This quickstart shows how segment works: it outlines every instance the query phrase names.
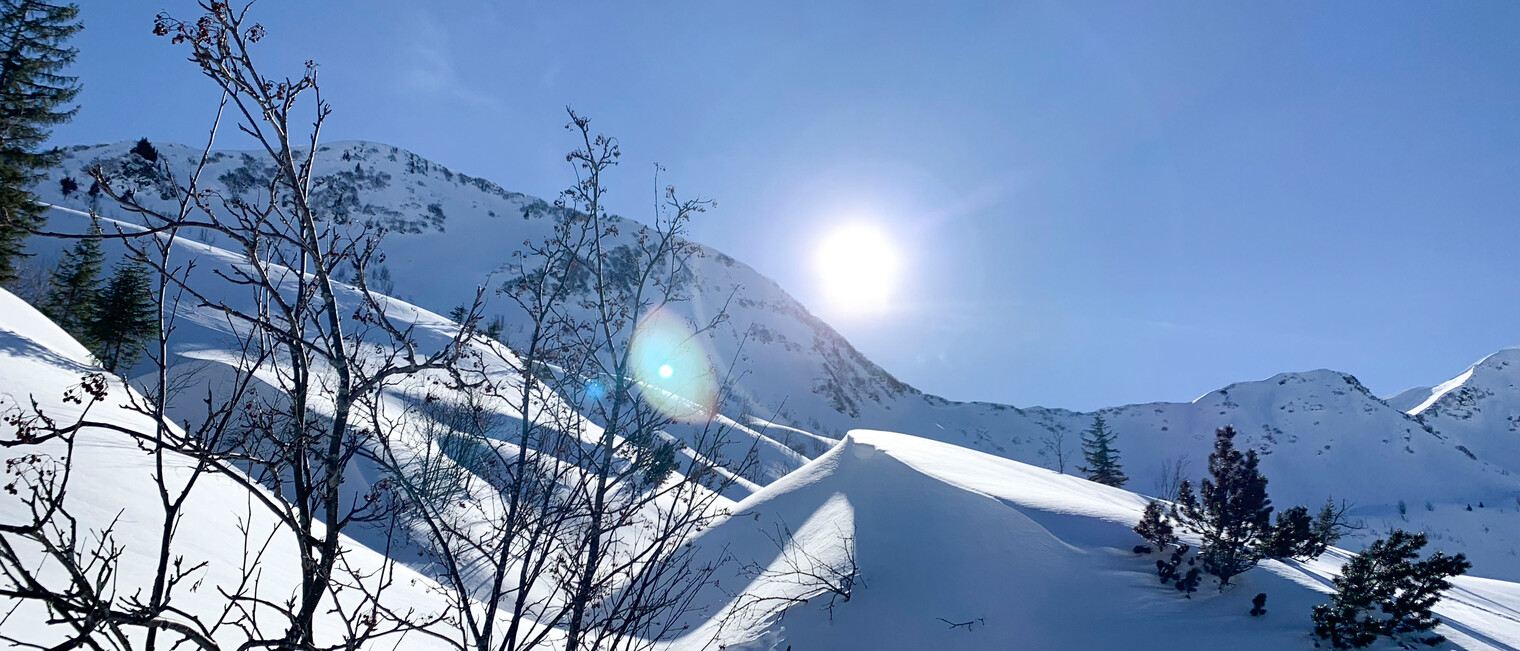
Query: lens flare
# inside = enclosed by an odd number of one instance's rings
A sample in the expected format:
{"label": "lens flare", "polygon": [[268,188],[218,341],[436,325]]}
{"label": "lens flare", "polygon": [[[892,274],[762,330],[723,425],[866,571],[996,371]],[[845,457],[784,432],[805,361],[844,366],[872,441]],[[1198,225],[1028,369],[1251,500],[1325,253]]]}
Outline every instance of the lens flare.
{"label": "lens flare", "polygon": [[585,384],[584,390],[585,396],[588,400],[594,402],[599,401],[606,397],[606,389],[602,382],[598,380],[591,380]]}
{"label": "lens flare", "polygon": [[677,421],[690,422],[705,420],[717,407],[717,373],[704,346],[703,341],[686,320],[663,305],[649,312],[638,324],[631,339],[630,357],[633,376],[640,386],[642,398],[665,415]]}

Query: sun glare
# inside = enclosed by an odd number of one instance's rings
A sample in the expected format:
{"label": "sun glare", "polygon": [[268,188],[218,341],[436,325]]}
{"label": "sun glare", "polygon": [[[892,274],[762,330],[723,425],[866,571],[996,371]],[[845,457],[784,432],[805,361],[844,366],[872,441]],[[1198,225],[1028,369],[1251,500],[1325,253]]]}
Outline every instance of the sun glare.
{"label": "sun glare", "polygon": [[854,315],[881,313],[888,307],[897,278],[900,260],[896,249],[882,229],[870,224],[858,223],[835,228],[821,240],[816,253],[816,270],[829,307],[838,312]]}
{"label": "sun glare", "polygon": [[718,384],[716,371],[703,344],[705,338],[699,336],[685,318],[663,306],[659,306],[646,313],[635,328],[630,343],[630,362],[634,378],[638,381],[642,398],[667,416],[679,422],[699,422],[716,409]]}

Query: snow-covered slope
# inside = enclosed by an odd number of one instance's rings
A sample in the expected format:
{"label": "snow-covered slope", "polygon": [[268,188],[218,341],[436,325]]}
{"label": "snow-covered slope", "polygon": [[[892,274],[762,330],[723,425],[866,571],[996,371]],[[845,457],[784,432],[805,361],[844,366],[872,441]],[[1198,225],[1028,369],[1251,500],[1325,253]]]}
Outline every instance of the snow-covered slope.
{"label": "snow-covered slope", "polygon": [[[736,514],[692,541],[707,555],[731,557],[715,584],[697,598],[711,618],[692,621],[693,631],[669,645],[670,649],[798,649],[1178,648],[1313,649],[1307,614],[1311,605],[1325,601],[1329,578],[1346,555],[1338,551],[1311,565],[1267,563],[1221,594],[1206,586],[1190,599],[1154,580],[1153,558],[1129,552],[1138,539],[1130,530],[1146,500],[1138,495],[967,449],[902,434],[858,430],[825,454],[732,507]],[[83,436],[77,462],[82,478],[72,490],[77,515],[86,523],[104,523],[121,513],[118,536],[127,543],[119,584],[126,590],[140,582],[153,561],[150,542],[157,539],[157,495],[153,492],[151,459],[118,434],[90,431]],[[59,399],[68,386],[95,369],[87,351],[26,304],[0,290],[0,394],[14,401],[36,397],[52,415],[67,419],[72,407]],[[244,563],[238,527],[273,528],[240,486],[212,476],[190,502],[179,539],[189,562],[208,561],[201,589],[177,603],[195,613],[210,612],[216,600],[199,598],[238,580]],[[820,562],[840,562],[852,548],[861,579],[848,602],[839,602],[830,617],[819,598],[768,618],[764,608],[735,615],[732,595],[743,590],[758,596],[804,596],[811,586],[790,580],[751,580],[741,566],[778,567],[782,553],[765,534],[780,524],[795,532],[790,542]],[[1440,631],[1465,650],[1520,649],[1520,585],[1502,581],[1463,577],[1437,612],[1449,622]],[[389,605],[430,612],[441,606],[426,577],[395,565]],[[264,594],[288,592],[295,562],[291,542],[279,536],[259,566]],[[3,621],[6,635],[48,640],[42,615],[22,608]],[[147,423],[107,400],[91,416],[135,428]],[[380,568],[387,560],[350,540],[350,562],[364,568]],[[1268,616],[1249,617],[1250,597],[1268,592]],[[19,517],[15,498],[0,499],[0,520]],[[410,635],[401,648],[432,649],[433,639]],[[217,640],[235,646],[238,632],[224,627]],[[129,391],[118,383],[112,393]]]}
{"label": "snow-covered slope", "polygon": [[1382,398],[1388,405],[1400,411],[1408,412],[1426,402],[1435,390],[1435,387],[1424,386],[1414,387]]}
{"label": "snow-covered slope", "polygon": [[[318,153],[316,199],[330,215],[345,219],[371,221],[389,229],[384,244],[384,262],[376,270],[370,287],[440,315],[472,299],[481,284],[493,290],[507,279],[499,272],[524,241],[547,237],[558,209],[541,200],[504,190],[488,181],[459,174],[397,148],[367,142],[326,144]],[[833,414],[833,425],[807,424],[808,431],[842,430],[847,420],[812,390],[814,378],[830,375],[813,360],[847,358],[846,368],[832,375],[849,378],[866,372],[886,376],[772,283],[722,253],[707,250],[690,285],[694,299],[678,306],[693,321],[704,322],[718,312],[729,288],[743,284],[748,290],[730,305],[731,323],[715,338],[711,359],[720,365],[737,358],[746,377],[731,414],[741,431],[758,441],[763,455],[757,481],[770,481],[800,466],[807,459],[786,445],[815,454],[823,448],[779,429],[775,440],[747,428],[751,415],[771,419],[778,405],[795,405],[798,413]],[[93,201],[83,189],[64,197],[58,190],[61,178],[88,179],[85,170],[99,164],[113,179],[113,187],[132,190],[138,200],[167,202],[169,183],[130,151],[131,143],[73,148],[38,190],[45,200],[66,210],[87,210]],[[230,196],[245,193],[255,180],[270,173],[252,154],[240,152],[217,152],[201,178]],[[178,145],[159,144],[158,149],[179,182],[189,178],[200,152]],[[487,312],[507,316],[506,340],[510,343],[523,326],[509,299],[497,299]],[[111,206],[101,204],[99,213],[108,218],[131,219]],[[80,227],[79,217],[57,210],[60,219]],[[630,243],[638,235],[631,226],[621,236]],[[807,342],[807,352],[790,343],[794,340]],[[781,387],[803,387],[796,396]]]}
{"label": "snow-covered slope", "polygon": [[[766,432],[785,441],[790,427],[833,438],[859,426],[908,431],[1026,461],[1056,465],[1038,442],[1054,432],[1067,432],[1070,445],[1091,416],[1065,410],[954,402],[919,392],[872,363],[772,281],[724,253],[704,248],[689,282],[693,300],[675,307],[700,323],[727,304],[730,328],[716,334],[712,358],[721,365],[733,359],[744,377],[729,415],[746,424],[757,418],[783,426]],[[317,154],[318,198],[338,217],[369,220],[387,226],[385,275],[378,285],[388,293],[440,314],[469,299],[478,285],[500,283],[498,271],[521,242],[543,237],[556,209],[542,200],[505,190],[490,181],[462,175],[396,147],[366,142],[340,142],[324,145]],[[1422,462],[1425,456],[1448,457],[1456,445],[1406,419],[1360,387],[1353,378],[1328,371],[1286,375],[1227,388],[1192,403],[1128,406],[1118,423],[1136,479],[1149,484],[1153,461],[1186,453],[1197,462],[1201,448],[1188,442],[1206,441],[1215,426],[1231,422],[1265,453],[1297,447],[1309,450],[1287,456],[1318,457],[1361,454],[1358,445],[1406,447]],[[48,201],[78,209],[90,203],[83,190],[62,197],[58,182],[66,175],[82,180],[86,168],[98,164],[118,180],[137,187],[137,198],[159,196],[167,184],[129,151],[131,143],[74,147],[39,189]],[[202,177],[229,193],[243,192],[269,173],[254,154],[221,151]],[[183,181],[200,152],[183,146],[160,144],[158,150]],[[498,300],[492,310],[507,317],[508,342],[521,322],[505,302]],[[786,442],[808,456],[821,450],[815,439],[799,435]],[[1308,485],[1306,497],[1332,492]],[[1357,412],[1368,417],[1355,425]],[[448,273],[437,272],[446,260]]]}
{"label": "snow-covered slope", "polygon": [[[1314,648],[1308,617],[1312,605],[1326,601],[1327,582],[1346,555],[1337,551],[1311,564],[1267,562],[1221,593],[1207,583],[1190,599],[1156,580],[1153,556],[1134,555],[1129,549],[1140,541],[1131,530],[1146,502],[1134,494],[973,451],[902,434],[856,430],[837,448],[738,505],[742,513],[703,535],[697,543],[708,549],[725,549],[743,563],[776,566],[782,553],[763,534],[783,523],[795,533],[792,542],[822,564],[839,563],[852,540],[861,581],[848,602],[837,602],[831,620],[820,597],[768,621],[732,615],[736,604],[719,588],[706,597],[729,608],[730,617],[717,617],[675,646],[697,650],[715,638],[729,649],[1206,649],[1277,650]],[[1439,630],[1466,649],[1513,649],[1520,643],[1520,585],[1461,577],[1438,612],[1451,623]],[[777,580],[757,580],[735,572],[719,580],[730,591],[775,596],[808,594],[807,587]],[[1267,592],[1267,616],[1250,617],[1251,598]]]}
{"label": "snow-covered slope", "polygon": [[[1520,399],[1496,360],[1493,372],[1473,373],[1432,389],[1408,391],[1385,400],[1372,395],[1351,375],[1325,370],[1284,374],[1222,388],[1190,402],[1129,405],[1100,411],[1115,430],[1132,491],[1157,493],[1163,465],[1185,459],[1190,477],[1202,476],[1215,428],[1232,424],[1240,433],[1237,444],[1258,450],[1276,505],[1319,504],[1329,497],[1354,501],[1371,526],[1430,527],[1439,544],[1473,552],[1479,575],[1520,580],[1515,500],[1520,497],[1520,464],[1513,419],[1520,416]],[[762,451],[762,470],[749,478],[759,485],[778,479],[826,449],[847,430],[863,427],[906,432],[1050,468],[1062,465],[1053,443],[1060,438],[1068,474],[1079,466],[1078,439],[1094,415],[1059,409],[957,402],[918,392],[871,362],[773,282],[723,252],[704,248],[688,284],[693,300],[674,307],[693,320],[704,321],[726,302],[731,319],[711,342],[713,360],[722,365],[733,359],[740,383],[726,413]],[[477,285],[500,283],[496,273],[523,241],[544,237],[556,209],[545,202],[451,170],[395,147],[365,142],[325,144],[318,152],[319,197],[335,216],[387,225],[385,274],[371,284],[440,315],[471,297]],[[160,196],[166,184],[129,151],[131,143],[75,147],[39,188],[45,200],[78,210],[91,201],[83,191],[61,196],[58,182],[65,176],[83,180],[86,167],[99,164],[117,180],[135,186],[138,199]],[[203,178],[233,195],[268,173],[252,153],[218,152]],[[182,180],[200,153],[184,146],[159,144],[158,149]],[[508,342],[523,325],[506,301],[498,300],[489,311],[506,316]],[[1465,516],[1467,504],[1509,509]],[[120,216],[104,205],[105,216]]]}
{"label": "snow-covered slope", "polygon": [[1428,397],[1408,411],[1433,429],[1460,441],[1477,458],[1520,471],[1520,348],[1508,348],[1485,358],[1451,380],[1433,389]]}
{"label": "snow-covered slope", "polygon": [[[199,582],[195,592],[211,595],[219,588],[235,590],[246,567],[259,575],[258,596],[279,602],[299,588],[299,552],[292,536],[280,534],[272,515],[255,504],[247,490],[226,478],[213,475],[202,478],[186,507],[175,548],[188,568],[204,561],[205,568],[192,574],[191,582]],[[107,430],[83,429],[76,447],[74,478],[68,489],[70,509],[81,524],[83,540],[90,543],[109,522],[115,521],[114,540],[123,547],[118,574],[108,588],[123,598],[152,587],[149,578],[157,561],[162,512],[153,480],[154,460],[123,434]],[[63,400],[66,391],[80,383],[82,376],[99,371],[88,351],[41,314],[10,293],[0,289],[0,399],[7,410],[35,399],[48,415],[65,424],[78,415],[81,406]],[[429,579],[344,536],[347,559],[357,570],[395,572],[391,595],[397,608],[416,608],[419,613],[439,612],[446,604]],[[46,614],[28,605],[12,612],[8,601],[0,611],[0,626],[6,635],[33,642],[61,639],[58,632],[49,632]],[[90,407],[90,419],[145,431],[153,429],[145,417],[122,407],[129,389],[113,378],[106,400]],[[212,623],[219,613],[217,602],[198,597],[182,586],[176,605]],[[26,523],[27,512],[18,495],[0,495],[0,522]],[[271,539],[262,559],[247,556],[239,526],[246,526],[254,540]],[[319,620],[319,639],[332,644],[342,624],[330,613]],[[246,638],[233,626],[222,626],[213,637],[233,649]],[[192,464],[171,454],[166,467],[175,481],[184,481]],[[62,454],[58,445],[8,450],[6,460],[23,453]],[[420,634],[408,639],[408,648],[450,648]],[[8,438],[13,431],[0,430]]]}

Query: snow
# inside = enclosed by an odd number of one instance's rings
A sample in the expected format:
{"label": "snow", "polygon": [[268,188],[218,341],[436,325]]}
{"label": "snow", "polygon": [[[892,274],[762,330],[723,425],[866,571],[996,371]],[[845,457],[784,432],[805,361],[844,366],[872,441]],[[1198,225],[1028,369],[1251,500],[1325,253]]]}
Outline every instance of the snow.
{"label": "snow", "polygon": [[[861,427],[908,432],[1046,467],[1057,465],[1045,441],[1062,433],[1070,454],[1094,414],[1059,409],[956,402],[919,392],[872,363],[772,281],[722,252],[703,247],[689,285],[693,299],[673,307],[692,322],[703,322],[725,304],[730,318],[709,343],[719,375],[743,378],[723,412],[734,423],[767,423],[737,430],[760,448],[759,472],[745,479],[759,486],[783,476],[831,445],[845,431]],[[1470,455],[1485,445],[1464,440],[1484,432],[1449,432],[1371,395],[1350,375],[1322,370],[1287,374],[1226,387],[1190,402],[1129,405],[1101,410],[1118,432],[1122,459],[1137,491],[1155,491],[1161,463],[1186,457],[1194,478],[1201,474],[1215,428],[1231,423],[1240,432],[1239,445],[1258,449],[1268,476],[1282,478],[1273,486],[1279,504],[1318,504],[1331,495],[1371,508],[1418,502],[1520,497],[1520,455]],[[384,244],[395,295],[437,315],[471,298],[478,284],[500,283],[512,248],[545,235],[555,209],[546,202],[455,173],[398,148],[369,142],[334,142],[318,151],[317,173],[351,194],[343,203],[367,218],[393,226]],[[123,158],[133,142],[73,148],[40,187],[49,202],[78,209],[85,207],[86,197],[57,195],[58,180],[96,162],[128,170]],[[230,193],[259,167],[241,152],[218,152],[203,178]],[[197,150],[160,142],[159,151],[184,177]],[[1347,482],[1335,474],[1357,460],[1382,464],[1384,471]],[[487,312],[506,316],[508,340],[523,327],[521,316],[499,299]],[[156,179],[138,178],[138,198],[156,197]],[[439,260],[448,260],[449,273],[436,273]],[[622,233],[631,242],[633,227]]]}
{"label": "snow", "polygon": [[1439,386],[1432,396],[1410,413],[1434,429],[1460,442],[1476,457],[1520,473],[1520,348],[1508,348],[1488,356],[1451,380]]}
{"label": "snow", "polygon": [[[843,538],[854,536],[863,586],[829,618],[818,598],[772,619],[723,628],[711,621],[672,648],[697,650],[715,637],[729,649],[974,649],[1019,648],[1105,649],[1164,648],[1310,649],[1309,608],[1326,600],[1328,580],[1345,554],[1306,566],[1268,561],[1220,593],[1207,580],[1190,599],[1155,578],[1154,555],[1135,555],[1130,548],[1142,542],[1131,530],[1147,501],[1137,495],[1013,461],[904,434],[858,430],[832,451],[739,504],[740,514],[700,537],[698,544],[762,564],[773,562],[777,550],[758,534],[783,521],[797,532],[793,542],[824,558],[836,558]],[[1516,583],[1462,578],[1453,596],[1438,612],[1452,623],[1440,630],[1467,649],[1511,649],[1520,635]],[[789,588],[730,574],[720,581],[730,589],[766,594]],[[1251,599],[1259,592],[1268,593],[1267,616],[1250,617]],[[734,604],[718,589],[707,598],[732,609]],[[952,628],[944,620],[972,625]]]}
{"label": "snow", "polygon": [[[76,448],[74,479],[68,493],[73,514],[94,533],[116,519],[115,539],[125,547],[115,585],[119,595],[131,595],[137,587],[151,586],[150,576],[156,563],[162,513],[153,479],[153,459],[123,434],[107,430],[85,429]],[[33,308],[6,291],[0,290],[0,395],[9,407],[35,398],[47,413],[63,422],[78,415],[80,407],[61,401],[64,391],[78,383],[83,375],[98,371],[87,350]],[[213,475],[201,479],[186,506],[175,549],[184,555],[187,566],[203,562],[208,565],[195,575],[203,583],[196,593],[210,595],[218,587],[233,589],[241,579],[246,557],[237,527],[245,522],[256,537],[269,536],[277,528],[272,516],[252,502],[250,492],[228,478]],[[396,577],[391,596],[397,607],[435,613],[444,603],[430,591],[431,581],[344,536],[349,562],[361,570],[385,569]],[[260,573],[260,595],[279,601],[299,586],[299,556],[292,537],[275,533],[270,549],[256,566]],[[128,389],[113,379],[106,400],[90,408],[90,419],[151,432],[147,418],[121,407]],[[0,622],[6,634],[29,639],[59,639],[42,623],[46,620],[36,608],[23,608]],[[179,603],[195,614],[215,620],[217,601],[188,595],[183,587]],[[17,496],[0,496],[0,522],[24,522],[27,514]],[[174,481],[183,481],[191,465],[182,457],[170,456],[168,468]],[[416,635],[407,641],[407,648],[447,648],[436,641]],[[235,648],[241,639],[236,630],[225,626],[215,639]],[[336,619],[325,614],[318,629],[319,639],[340,629]],[[43,450],[56,456],[62,449],[50,444]]]}
{"label": "snow", "polygon": [[1383,397],[1384,402],[1393,408],[1407,413],[1424,403],[1435,389],[1435,387],[1426,386],[1411,388],[1392,395]]}
{"label": "snow", "polygon": [[[703,534],[699,543],[711,553],[726,549],[742,562],[774,567],[779,553],[763,533],[784,522],[815,558],[839,560],[842,534],[854,537],[865,586],[829,620],[816,600],[778,620],[692,621],[697,631],[673,646],[691,650],[717,635],[736,648],[1091,648],[1218,648],[1224,639],[1243,649],[1310,648],[1307,608],[1320,601],[1343,555],[1307,565],[1267,563],[1221,595],[1206,584],[1189,600],[1155,580],[1154,558],[1134,556],[1132,525],[1149,495],[1158,491],[1161,465],[1185,458],[1191,479],[1203,475],[1215,428],[1234,425],[1239,447],[1257,450],[1276,507],[1348,499],[1368,528],[1341,543],[1354,551],[1391,527],[1428,531],[1433,549],[1467,553],[1476,565],[1441,610],[1454,622],[1444,632],[1467,649],[1520,648],[1520,377],[1520,349],[1502,350],[1445,383],[1379,399],[1348,374],[1321,369],[1232,384],[1188,402],[1127,405],[1099,410],[1115,432],[1130,490],[1111,489],[1057,473],[1049,441],[1060,434],[1072,460],[1094,413],[947,400],[908,387],[874,364],[772,281],[723,253],[705,247],[690,283],[693,299],[678,308],[686,319],[703,321],[726,303],[731,324],[711,341],[713,363],[742,379],[721,420],[740,436],[736,447],[756,446],[760,467],[726,494],[737,515]],[[545,233],[555,210],[546,203],[452,171],[397,148],[366,142],[329,143],[319,152],[318,175],[340,180],[358,214],[393,227],[384,244],[397,316],[417,324],[426,346],[446,340],[454,325],[439,315],[472,297],[478,284],[500,283],[510,250]],[[0,305],[0,395],[37,395],[65,414],[56,397],[91,367],[88,351],[28,306],[4,293]],[[154,506],[144,464],[120,439],[90,432],[83,453],[97,488],[78,496],[97,517]],[[186,308],[172,353],[175,374],[211,386],[239,365],[228,324],[208,311]],[[58,230],[81,230],[85,197],[57,195],[58,180],[97,162],[120,161],[132,142],[73,148],[40,187]],[[194,509],[197,526],[185,543],[223,567],[240,563],[223,542],[243,489],[223,481]],[[786,595],[797,586],[754,584],[734,572],[704,598],[710,613],[732,606],[729,595],[747,586],[758,594]],[[237,152],[222,152],[205,175],[229,193],[258,168]],[[211,241],[183,244],[199,261],[201,279],[238,259]],[[182,170],[197,150],[158,143],[166,159]],[[511,382],[513,357],[495,345],[492,372]],[[487,312],[506,315],[508,341],[523,322],[500,300]],[[1269,592],[1266,618],[1246,617],[1252,595]],[[134,535],[152,539],[151,517],[128,521]],[[156,196],[154,178],[136,178],[139,198]],[[180,419],[195,413],[192,397],[170,410]],[[402,597],[425,606],[431,597],[420,588]],[[509,405],[499,405],[502,417],[521,418]],[[143,422],[118,409],[122,424]],[[673,425],[668,434],[680,438],[691,433]],[[371,563],[384,562],[352,541]]]}
{"label": "snow", "polygon": [[1452,391],[1457,389],[1469,381],[1472,377],[1473,369],[1469,370],[1454,378],[1431,389],[1429,396],[1413,408],[1406,410],[1412,415],[1416,415],[1426,410],[1433,404]]}

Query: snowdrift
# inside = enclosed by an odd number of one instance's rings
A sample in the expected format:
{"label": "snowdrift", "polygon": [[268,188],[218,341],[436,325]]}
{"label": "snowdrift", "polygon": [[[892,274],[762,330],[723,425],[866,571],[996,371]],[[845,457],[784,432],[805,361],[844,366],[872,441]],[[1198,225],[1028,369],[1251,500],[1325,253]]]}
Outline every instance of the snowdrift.
{"label": "snowdrift", "polygon": [[[1155,579],[1153,560],[1130,553],[1142,497],[1044,470],[1057,465],[1052,441],[1061,436],[1069,456],[1094,415],[1059,409],[956,402],[921,393],[877,367],[773,282],[723,253],[706,248],[693,273],[684,316],[703,321],[726,303],[732,326],[713,341],[714,360],[742,377],[738,400],[725,413],[742,447],[757,446],[761,470],[735,486],[736,515],[696,540],[714,559],[732,554],[727,577],[701,598],[714,618],[688,622],[694,631],[674,646],[691,650],[718,639],[734,648],[1005,648],[1241,647],[1245,649],[1308,648],[1309,605],[1321,602],[1339,558],[1305,567],[1268,563],[1221,595],[1205,585],[1190,601]],[[1369,528],[1341,544],[1353,550],[1392,526],[1430,532],[1433,548],[1467,553],[1476,567],[1442,608],[1452,623],[1443,632],[1468,648],[1519,648],[1520,500],[1520,351],[1499,353],[1447,383],[1379,399],[1350,375],[1321,369],[1228,386],[1190,401],[1104,408],[1135,493],[1156,493],[1160,465],[1186,458],[1190,477],[1202,476],[1215,427],[1235,425],[1238,447],[1257,449],[1275,506],[1318,505],[1327,497],[1352,500]],[[398,299],[392,305],[433,339],[445,340],[454,324],[439,316],[472,296],[478,284],[499,282],[501,265],[522,241],[543,236],[556,209],[547,203],[453,171],[392,146],[342,141],[319,148],[316,166],[334,210],[387,227],[385,277],[370,280]],[[21,302],[6,294],[0,305],[0,392],[54,401],[89,369],[88,353]],[[776,620],[735,615],[733,595],[745,590],[778,600],[796,597],[802,587],[740,574],[737,566],[778,569],[786,558],[770,538],[789,528],[792,540],[819,561],[839,560],[853,548],[865,583],[829,617],[816,599]],[[130,143],[74,147],[39,187],[57,230],[83,231],[86,196],[59,194],[59,180],[99,163],[144,197],[169,197],[164,182],[129,160]],[[92,434],[86,444],[95,493],[79,496],[102,518],[150,501],[142,463],[122,441]],[[191,308],[171,352],[180,378],[209,384],[236,364],[226,324]],[[233,196],[265,174],[256,155],[218,151],[205,177]],[[231,524],[225,505],[247,501],[225,486],[203,521],[209,531]],[[237,261],[211,241],[184,244],[205,269]],[[183,146],[158,144],[165,161],[183,171],[200,152]],[[196,533],[209,558],[235,564],[216,533]],[[1245,616],[1257,592],[1269,593],[1267,617]],[[503,305],[509,337],[522,322]],[[862,430],[858,427],[909,432],[915,437]]]}
{"label": "snowdrift", "polygon": [[[698,543],[708,550],[726,549],[738,562],[771,565],[781,554],[764,534],[783,522],[795,533],[790,543],[808,549],[810,556],[838,563],[843,540],[853,539],[861,582],[848,602],[836,603],[832,619],[823,607],[826,595],[762,621],[734,614],[738,603],[720,588],[706,595],[719,615],[673,647],[694,650],[715,639],[730,649],[1141,649],[1177,648],[1262,650],[1313,649],[1309,608],[1327,600],[1328,582],[1346,555],[1337,551],[1312,564],[1266,562],[1220,593],[1207,579],[1191,599],[1156,580],[1153,555],[1135,555],[1130,549],[1142,541],[1130,530],[1147,502],[1141,496],[993,456],[908,435],[856,430],[832,451],[738,505],[739,514],[702,536]],[[1464,649],[1510,649],[1520,645],[1520,585],[1463,577],[1438,612],[1450,623],[1440,631]],[[719,582],[733,593],[777,594],[806,592],[778,579],[753,581],[732,571]],[[1250,617],[1251,599],[1260,591],[1269,595],[1265,617]]]}
{"label": "snowdrift", "polygon": [[[216,594],[216,588],[233,589],[243,578],[243,568],[257,569],[260,595],[279,602],[299,589],[299,553],[292,537],[280,531],[272,515],[255,504],[248,490],[225,477],[212,475],[201,478],[186,506],[175,549],[184,555],[186,566],[207,563],[195,595],[183,586],[176,604],[212,622],[216,619],[218,600],[198,597]],[[82,431],[76,447],[74,479],[69,488],[69,503],[89,542],[114,519],[114,539],[124,547],[116,585],[123,597],[150,583],[161,537],[162,513],[153,478],[153,459],[122,433],[89,429]],[[62,424],[78,416],[80,406],[62,401],[65,391],[79,383],[82,376],[99,371],[87,350],[31,306],[0,289],[0,395],[8,407],[34,400]],[[394,580],[389,592],[398,608],[437,613],[444,605],[431,580],[346,537],[342,540],[350,562],[363,571],[382,571]],[[13,611],[6,602],[0,613],[0,631],[28,641],[62,638],[46,629],[47,616],[40,608],[25,606]],[[92,406],[89,418],[143,431],[153,431],[147,418],[121,407],[129,388],[113,378],[106,401]],[[24,522],[27,514],[17,495],[0,495],[0,522]],[[260,562],[255,562],[238,527],[246,525],[255,545],[268,537],[271,545]],[[190,462],[171,455],[166,471],[174,481],[188,476]],[[341,630],[342,624],[329,614],[319,620],[318,642]],[[440,649],[449,647],[417,634],[407,640],[407,648]],[[226,626],[213,637],[234,649],[241,639],[238,631]],[[39,451],[55,455],[62,451],[57,445]]]}

